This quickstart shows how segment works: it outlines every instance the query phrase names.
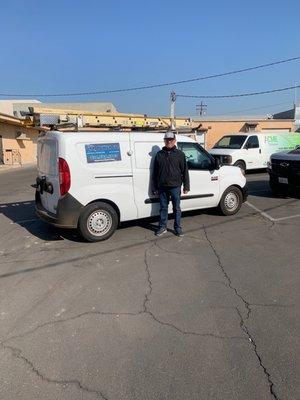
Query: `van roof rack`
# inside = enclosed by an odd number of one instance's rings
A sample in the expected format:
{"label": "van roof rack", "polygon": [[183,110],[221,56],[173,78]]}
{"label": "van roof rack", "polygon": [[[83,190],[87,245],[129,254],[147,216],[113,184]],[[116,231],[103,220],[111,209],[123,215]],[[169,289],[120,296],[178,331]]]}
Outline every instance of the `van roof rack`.
{"label": "van roof rack", "polygon": [[[170,130],[172,125],[172,121],[171,117],[157,116],[149,116],[145,114],[106,113],[99,113],[80,110],[72,110],[52,108],[45,108],[41,105],[28,107],[29,111],[24,113],[29,121],[27,124],[32,126],[49,128],[54,126],[60,129],[68,129],[72,128],[80,130],[82,128],[117,129],[137,131],[141,131]],[[188,131],[195,130],[191,118],[177,117],[174,120],[176,131],[181,130]]]}

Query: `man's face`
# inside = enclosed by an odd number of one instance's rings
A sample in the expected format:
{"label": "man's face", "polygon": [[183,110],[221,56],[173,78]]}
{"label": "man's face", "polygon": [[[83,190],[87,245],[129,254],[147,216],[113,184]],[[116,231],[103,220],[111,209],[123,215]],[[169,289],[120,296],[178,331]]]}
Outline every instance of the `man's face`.
{"label": "man's face", "polygon": [[164,139],[165,145],[165,147],[171,149],[176,143],[176,139]]}

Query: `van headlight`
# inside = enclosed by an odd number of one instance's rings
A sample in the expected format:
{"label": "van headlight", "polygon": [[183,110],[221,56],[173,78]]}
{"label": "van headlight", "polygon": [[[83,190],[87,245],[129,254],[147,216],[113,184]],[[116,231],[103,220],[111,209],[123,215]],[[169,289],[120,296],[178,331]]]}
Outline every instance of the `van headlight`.
{"label": "van headlight", "polygon": [[228,155],[223,155],[222,158],[222,163],[225,164],[231,164],[232,162],[232,156]]}

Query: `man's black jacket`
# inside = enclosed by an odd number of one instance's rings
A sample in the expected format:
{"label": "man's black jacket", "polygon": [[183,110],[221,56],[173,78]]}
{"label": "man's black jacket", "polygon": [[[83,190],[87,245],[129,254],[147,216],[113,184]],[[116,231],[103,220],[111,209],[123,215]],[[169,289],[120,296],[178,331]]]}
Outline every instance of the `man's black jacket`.
{"label": "man's black jacket", "polygon": [[183,188],[188,191],[190,190],[189,175],[186,159],[184,153],[175,146],[171,149],[164,148],[156,154],[154,163],[153,178],[153,182],[154,190],[158,190],[158,188],[163,187],[177,187],[183,184]]}

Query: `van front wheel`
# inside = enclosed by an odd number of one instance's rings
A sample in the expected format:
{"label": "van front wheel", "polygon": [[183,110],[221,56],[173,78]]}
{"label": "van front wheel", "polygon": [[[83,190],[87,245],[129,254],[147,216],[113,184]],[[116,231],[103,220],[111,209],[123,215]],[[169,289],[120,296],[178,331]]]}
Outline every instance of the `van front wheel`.
{"label": "van front wheel", "polygon": [[102,241],[108,239],[115,231],[118,225],[118,217],[116,212],[114,208],[110,205],[106,203],[102,202],[98,202],[87,205],[79,218],[78,229],[82,237],[86,240],[90,242]]}
{"label": "van front wheel", "polygon": [[233,215],[237,213],[240,209],[242,205],[243,199],[242,193],[240,189],[238,187],[232,186],[225,190],[223,194],[218,207],[220,212],[224,215],[228,216],[229,215]]}
{"label": "van front wheel", "polygon": [[234,165],[235,166],[239,167],[245,174],[246,170],[246,165],[244,161],[240,160],[239,160],[235,162]]}

